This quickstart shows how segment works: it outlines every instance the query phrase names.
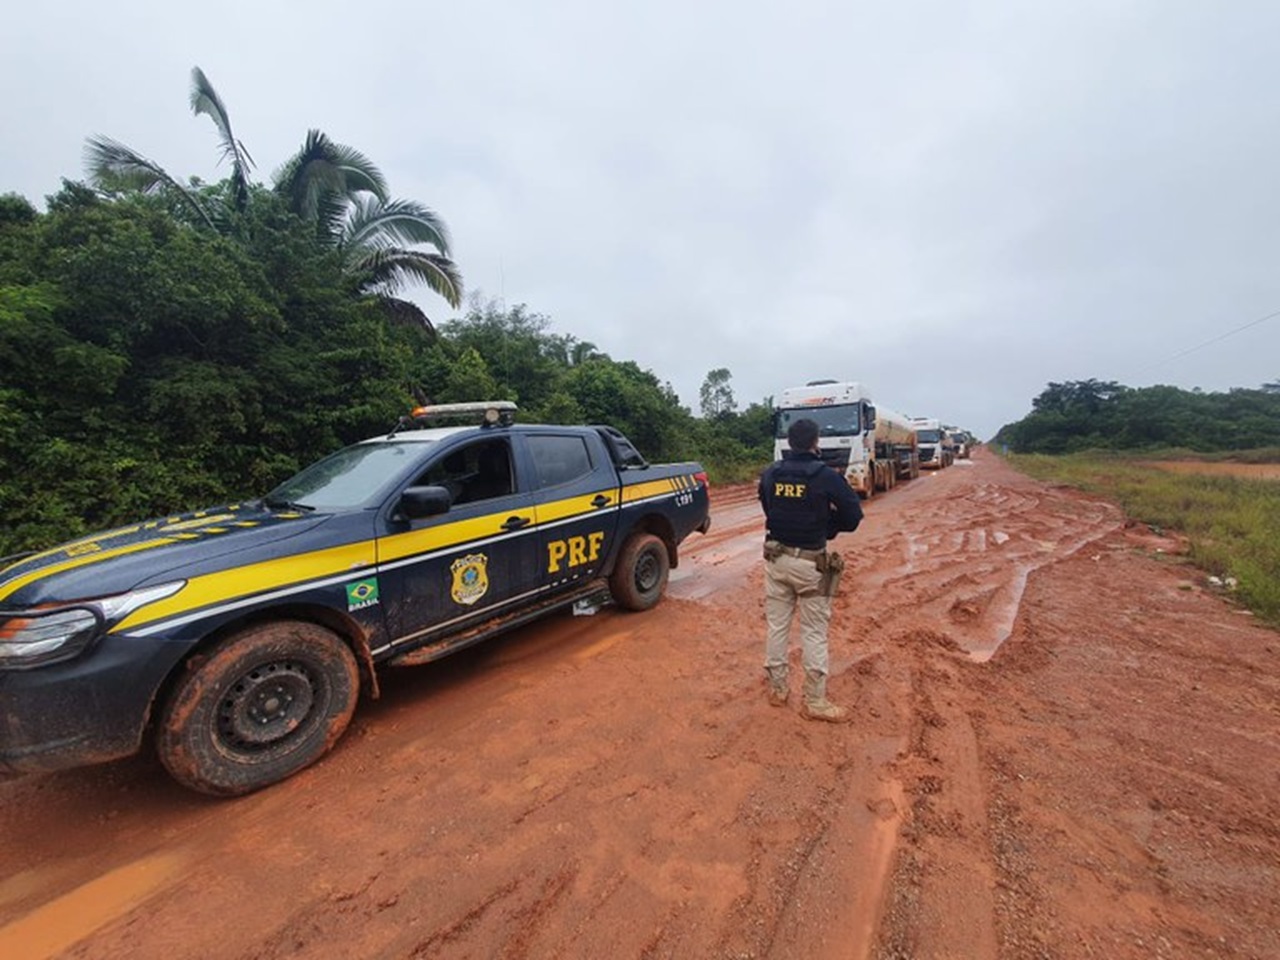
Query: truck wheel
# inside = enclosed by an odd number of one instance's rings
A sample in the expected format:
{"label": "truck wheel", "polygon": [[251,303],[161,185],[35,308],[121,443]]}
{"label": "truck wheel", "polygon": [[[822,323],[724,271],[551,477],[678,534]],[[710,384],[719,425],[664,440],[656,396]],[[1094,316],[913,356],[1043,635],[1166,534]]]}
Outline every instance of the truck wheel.
{"label": "truck wheel", "polygon": [[225,640],[208,655],[194,657],[165,704],[159,720],[156,740],[159,757],[170,774],[183,785],[206,794],[229,796],[245,794],[287,778],[320,758],[345,730],[354,711],[360,688],[355,656],[336,634],[322,627],[301,621],[284,621],[255,626]]}
{"label": "truck wheel", "polygon": [[614,570],[609,579],[610,591],[615,601],[623,608],[634,611],[643,611],[651,608],[659,601],[668,579],[670,566],[667,548],[661,539],[651,534],[635,534],[624,545]]}

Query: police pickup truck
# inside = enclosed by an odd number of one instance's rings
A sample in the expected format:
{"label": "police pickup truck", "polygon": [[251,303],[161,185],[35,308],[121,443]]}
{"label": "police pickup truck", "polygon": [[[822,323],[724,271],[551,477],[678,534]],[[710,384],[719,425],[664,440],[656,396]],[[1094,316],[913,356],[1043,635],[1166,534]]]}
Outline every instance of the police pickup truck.
{"label": "police pickup truck", "polygon": [[[377,697],[379,668],[425,663],[567,605],[612,600],[627,610],[646,610],[658,602],[685,537],[709,529],[709,484],[700,464],[649,465],[621,433],[611,428],[514,424],[514,403],[492,402],[419,408],[387,435],[346,447],[302,471],[263,498],[125,527],[5,562],[0,572],[0,772],[6,775],[83,765],[129,755],[150,739],[168,772],[189,788],[215,795],[238,795],[278,782],[320,758],[346,729],[361,691]],[[469,426],[432,426],[442,414],[472,416]]]}

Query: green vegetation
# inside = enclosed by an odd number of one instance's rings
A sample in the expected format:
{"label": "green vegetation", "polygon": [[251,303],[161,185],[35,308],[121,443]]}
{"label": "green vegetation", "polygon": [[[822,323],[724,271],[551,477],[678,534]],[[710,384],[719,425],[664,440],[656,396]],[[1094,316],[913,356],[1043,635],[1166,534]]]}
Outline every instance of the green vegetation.
{"label": "green vegetation", "polygon": [[1064,483],[1117,501],[1129,516],[1153,526],[1185,533],[1190,541],[1190,559],[1209,573],[1238,581],[1235,596],[1267,622],[1280,625],[1280,482],[1170,473],[1146,462],[1111,455],[1093,453],[1062,456],[1026,455],[1009,457],[1014,466],[1035,477]]}
{"label": "green vegetation", "polygon": [[[656,460],[701,460],[715,482],[733,482],[756,476],[772,458],[772,411],[768,400],[750,405],[743,413],[724,409],[713,418],[696,418],[681,404],[672,387],[630,361],[615,361],[590,343],[550,331],[550,320],[520,305],[509,309],[495,303],[474,303],[465,318],[443,325],[439,339],[425,350],[422,383],[432,402],[453,402],[483,398],[510,399],[521,405],[520,419],[531,422],[570,423],[610,423],[624,432],[647,457]],[[727,383],[728,370],[712,371]]]}
{"label": "green vegetation", "polygon": [[1160,448],[1181,448],[1203,454],[1280,447],[1280,383],[1268,383],[1257,389],[1234,389],[1225,393],[1206,393],[1165,386],[1134,389],[1116,383],[1091,380],[1050,384],[1032,403],[1032,412],[1020,421],[1002,427],[993,440],[997,445],[1006,444],[1013,453],[1069,453],[1090,450],[1117,450],[1129,453]]}
{"label": "green vegetation", "polygon": [[549,332],[550,321],[523,308],[480,303],[433,335],[420,324],[387,324],[384,305],[351,284],[342,251],[329,244],[275,192],[255,185],[234,237],[209,230],[176,213],[164,195],[105,196],[69,182],[41,214],[20,196],[0,197],[0,362],[6,371],[0,409],[0,555],[39,548],[105,527],[262,493],[300,467],[337,447],[385,430],[418,401],[516,399],[526,421],[612,423],[624,431],[653,460],[701,459],[717,483],[754,477],[771,456],[770,412],[766,403],[702,420],[681,406],[671,387],[630,361],[615,361],[589,343]]}
{"label": "green vegetation", "polygon": [[[343,274],[352,291],[375,302],[390,321],[433,327],[418,305],[395,296],[411,283],[422,282],[456,308],[461,302],[463,289],[460,271],[450,258],[448,227],[433,211],[415,201],[391,200],[384,176],[368,158],[351,147],[335,143],[319,130],[310,130],[301,147],[273,177],[273,192],[288,211],[309,225],[318,244],[337,253]],[[248,180],[254,163],[243,143],[234,136],[228,111],[204,73],[197,67],[192,70],[190,105],[194,114],[208,116],[217,127],[222,159],[230,163],[231,175],[216,187],[204,187],[195,180],[184,186],[159,165],[133,149],[108,137],[96,136],[88,139],[86,154],[91,184],[105,195],[156,195],[168,200],[172,212],[195,226],[243,240],[253,227],[247,218],[263,193]]]}
{"label": "green vegetation", "polygon": [[[0,195],[0,416],[0,556],[45,547],[98,529],[262,493],[301,467],[341,445],[384,431],[417,402],[516,399],[525,421],[610,423],[622,429],[653,460],[700,459],[717,483],[754,477],[772,455],[768,402],[701,420],[680,405],[671,387],[630,361],[617,361],[575,337],[550,333],[547,317],[474,299],[465,316],[436,329],[417,306],[393,295],[417,279],[454,304],[461,298],[460,274],[451,260],[445,224],[418,203],[388,200],[382,176],[368,159],[313,132],[268,188],[247,179],[253,162],[233,135],[222,104],[198,70],[193,82],[192,107],[215,118],[233,174],[219,184],[181,183],[128,148],[100,137],[89,145],[95,188],[67,181],[42,212],[20,195]],[[728,370],[720,370],[719,389],[728,394]]]}
{"label": "green vegetation", "polygon": [[436,328],[417,305],[398,294],[421,283],[457,308],[462,302],[462,282],[444,222],[421,203],[392,199],[380,170],[365,156],[313,129],[266,186],[250,179],[255,162],[233,131],[228,110],[198,67],[192,74],[190,109],[213,120],[230,174],[221,182],[182,181],[130,147],[103,136],[88,140],[89,185],[65,181],[42,213],[23,196],[0,194],[0,466],[0,556],[40,548],[103,528],[263,493],[301,467],[338,447],[387,429],[416,403],[515,399],[525,421],[613,424],[653,460],[702,460],[716,483],[753,478],[771,457],[771,411],[767,400],[736,412],[726,368],[709,373],[715,415],[697,418],[681,405],[671,387],[630,361],[617,361],[574,336],[552,333],[546,317],[474,298],[463,317]]}

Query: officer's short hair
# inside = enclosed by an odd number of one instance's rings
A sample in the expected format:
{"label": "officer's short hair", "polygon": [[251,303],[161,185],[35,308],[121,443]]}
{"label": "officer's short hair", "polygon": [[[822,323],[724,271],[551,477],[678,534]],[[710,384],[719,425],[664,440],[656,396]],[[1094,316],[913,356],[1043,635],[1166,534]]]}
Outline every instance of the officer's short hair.
{"label": "officer's short hair", "polygon": [[787,432],[788,445],[793,452],[807,452],[813,449],[818,440],[820,431],[816,422],[810,419],[802,418],[791,424]]}

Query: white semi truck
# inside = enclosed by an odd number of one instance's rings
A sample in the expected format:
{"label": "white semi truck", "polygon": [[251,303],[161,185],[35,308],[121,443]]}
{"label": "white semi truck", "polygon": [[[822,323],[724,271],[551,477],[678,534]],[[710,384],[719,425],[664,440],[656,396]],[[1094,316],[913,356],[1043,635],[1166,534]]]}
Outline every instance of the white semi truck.
{"label": "white semi truck", "polygon": [[818,380],[782,391],[775,412],[775,459],[781,459],[790,425],[802,417],[814,420],[819,426],[821,455],[824,461],[844,475],[851,486],[866,499],[891,488],[900,480],[919,476],[920,464],[914,427],[908,418],[875,404],[863,384],[849,381]]}
{"label": "white semi truck", "polygon": [[950,440],[940,421],[933,418],[913,418],[912,422],[915,432],[921,466],[928,469],[941,469],[951,465],[954,460],[954,449]]}

